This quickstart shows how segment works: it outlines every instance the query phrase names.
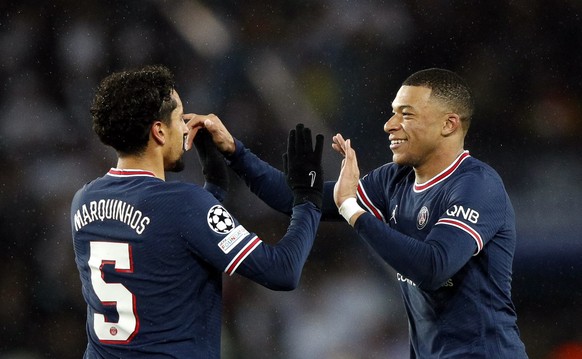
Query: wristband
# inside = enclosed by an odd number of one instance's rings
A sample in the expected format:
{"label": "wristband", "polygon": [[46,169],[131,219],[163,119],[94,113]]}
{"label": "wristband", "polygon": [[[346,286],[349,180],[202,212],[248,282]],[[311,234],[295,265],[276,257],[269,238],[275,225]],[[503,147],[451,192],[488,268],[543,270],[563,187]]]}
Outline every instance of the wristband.
{"label": "wristband", "polygon": [[340,205],[339,210],[340,215],[349,223],[352,216],[357,213],[361,211],[365,211],[358,205],[356,198],[351,197],[347,199]]}

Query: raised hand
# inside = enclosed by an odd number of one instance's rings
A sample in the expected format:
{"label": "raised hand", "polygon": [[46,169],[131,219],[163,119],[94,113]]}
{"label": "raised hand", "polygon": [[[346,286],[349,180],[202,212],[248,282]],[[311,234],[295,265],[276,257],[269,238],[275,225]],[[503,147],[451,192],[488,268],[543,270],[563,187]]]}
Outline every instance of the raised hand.
{"label": "raised hand", "polygon": [[297,124],[295,129],[292,129],[289,134],[287,146],[287,153],[283,154],[284,166],[284,170],[287,177],[287,181],[294,194],[294,205],[300,204],[308,201],[311,202],[321,209],[322,203],[323,181],[322,156],[324,136],[319,133],[316,137],[315,149],[313,146],[311,130],[302,124]]}
{"label": "raised hand", "polygon": [[357,205],[356,199],[357,193],[357,189],[360,173],[358,166],[356,154],[354,150],[351,146],[351,139],[344,140],[342,134],[333,135],[333,143],[332,148],[344,156],[341,167],[340,173],[337,181],[334,187],[334,201],[340,211],[340,213],[352,226],[356,219],[365,211]]}
{"label": "raised hand", "polygon": [[205,128],[201,128],[197,132],[193,142],[197,150],[202,169],[206,182],[216,185],[225,191],[228,191],[229,182],[228,171],[223,155],[218,150],[213,141],[211,134]]}
{"label": "raised hand", "polygon": [[199,129],[204,128],[211,134],[213,142],[220,152],[225,155],[233,154],[235,151],[235,144],[234,139],[228,130],[217,116],[213,114],[201,115],[189,113],[191,114],[184,114],[183,119],[187,121],[187,125],[190,130],[185,141],[185,146],[186,150],[190,149],[197,132]]}

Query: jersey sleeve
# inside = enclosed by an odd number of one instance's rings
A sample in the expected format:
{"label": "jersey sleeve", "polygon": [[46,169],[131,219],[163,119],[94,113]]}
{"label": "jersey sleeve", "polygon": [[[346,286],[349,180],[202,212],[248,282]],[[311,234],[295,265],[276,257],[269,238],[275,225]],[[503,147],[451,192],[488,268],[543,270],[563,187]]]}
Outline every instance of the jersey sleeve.
{"label": "jersey sleeve", "polygon": [[367,214],[362,215],[355,223],[356,232],[373,247],[380,256],[397,271],[414,281],[419,287],[433,290],[438,288],[460,269],[492,239],[506,220],[507,210],[507,197],[499,181],[487,175],[471,173],[459,178],[458,182],[449,193],[446,202],[446,209],[433,226],[423,242],[401,233]]}
{"label": "jersey sleeve", "polygon": [[513,217],[513,211],[501,180],[498,176],[481,169],[461,176],[454,185],[447,202],[447,208],[436,223],[436,227],[441,226],[453,228],[458,237],[470,237],[474,242],[476,247],[474,255],[478,254],[483,248],[508,221],[508,216]]}
{"label": "jersey sleeve", "polygon": [[387,220],[383,209],[387,207],[386,202],[386,191],[385,186],[390,180],[389,178],[392,172],[391,164],[386,164],[372,171],[366,175],[359,181],[357,189],[357,199],[361,206],[375,217],[386,224]]}
{"label": "jersey sleeve", "polygon": [[421,241],[397,231],[379,220],[369,213],[365,213],[356,220],[354,227],[358,235],[366,241],[384,261],[397,271],[413,281],[421,288],[429,290],[436,290],[468,261],[474,251],[474,243],[468,240],[456,241],[449,235],[453,234],[450,227],[435,226],[429,234],[426,241]]}
{"label": "jersey sleeve", "polygon": [[[246,184],[253,193],[265,203],[275,210],[285,214],[290,215],[292,211],[293,199],[293,193],[287,183],[285,174],[259,158],[251,151],[239,140],[235,139],[236,150],[234,154],[226,157],[229,165],[235,172]],[[333,198],[333,190],[335,182],[328,181],[324,183],[323,196],[323,202],[321,211],[323,220],[344,220],[339,214]]]}
{"label": "jersey sleeve", "polygon": [[[257,234],[248,230],[218,202],[205,191],[200,191],[196,198],[198,210],[194,211],[187,220],[191,222],[185,229],[187,243],[194,253],[217,269],[231,275],[236,272],[268,288],[279,290],[290,290],[297,286],[302,269],[313,244],[321,214],[313,204],[307,203],[293,207],[290,225],[286,233],[278,243],[271,245],[264,243]],[[190,197],[191,202],[196,199]]]}
{"label": "jersey sleeve", "polygon": [[247,148],[244,145],[241,141],[235,139],[236,150],[234,154],[226,157],[228,164],[235,172],[244,181],[251,191],[272,208],[278,211],[289,215],[292,211],[293,197],[292,191],[287,184],[285,174],[259,158]]}
{"label": "jersey sleeve", "polygon": [[270,245],[263,242],[240,266],[238,273],[268,288],[278,290],[291,290],[297,287],[303,267],[314,242],[321,214],[318,208],[311,203],[307,202],[294,207],[289,226],[285,234],[276,244]]}

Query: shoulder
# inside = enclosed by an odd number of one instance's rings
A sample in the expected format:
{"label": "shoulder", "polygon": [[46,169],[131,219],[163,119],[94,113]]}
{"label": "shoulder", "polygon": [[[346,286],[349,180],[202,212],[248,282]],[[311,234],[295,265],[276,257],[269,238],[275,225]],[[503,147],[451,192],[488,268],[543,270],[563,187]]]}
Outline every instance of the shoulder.
{"label": "shoulder", "polygon": [[453,198],[478,199],[485,202],[506,202],[507,194],[503,181],[499,174],[489,165],[473,157],[469,157],[464,161],[450,181],[445,186]]}
{"label": "shoulder", "polygon": [[479,183],[483,183],[491,185],[494,184],[503,186],[503,182],[502,179],[496,170],[486,163],[474,157],[469,157],[462,165],[459,169],[459,177]]}
{"label": "shoulder", "polygon": [[210,202],[214,203],[214,197],[202,187],[196,184],[177,181],[166,181],[168,182],[153,183],[145,189],[147,191],[153,195],[162,196],[171,202],[176,201],[193,204],[194,203],[201,203]]}
{"label": "shoulder", "polygon": [[88,197],[90,197],[92,193],[99,191],[103,191],[103,187],[107,187],[103,177],[99,177],[86,183],[80,188],[76,191],[72,199],[73,206],[77,204],[82,201]]}
{"label": "shoulder", "polygon": [[373,170],[366,175],[362,178],[363,182],[367,184],[377,184],[383,188],[389,187],[389,190],[391,190],[398,184],[410,176],[414,176],[413,168],[409,166],[402,166],[392,162],[383,165]]}
{"label": "shoulder", "polygon": [[175,195],[180,195],[195,194],[204,191],[202,187],[196,184],[179,181],[150,181],[152,182],[142,183],[141,187],[143,191],[149,191],[152,193],[162,193],[166,194],[170,196]]}
{"label": "shoulder", "polygon": [[408,176],[413,171],[412,167],[399,165],[393,162],[389,162],[384,164],[369,172],[365,177],[371,176],[372,177],[381,177],[385,179],[396,179]]}
{"label": "shoulder", "polygon": [[171,223],[175,230],[181,233],[185,238],[189,238],[193,234],[207,233],[208,229],[207,217],[215,208],[220,206],[220,203],[208,192],[200,186],[195,184],[176,181],[169,181],[156,184],[152,184],[151,188],[147,189],[147,195],[140,196],[138,207],[148,209],[148,214],[159,219],[163,223]]}

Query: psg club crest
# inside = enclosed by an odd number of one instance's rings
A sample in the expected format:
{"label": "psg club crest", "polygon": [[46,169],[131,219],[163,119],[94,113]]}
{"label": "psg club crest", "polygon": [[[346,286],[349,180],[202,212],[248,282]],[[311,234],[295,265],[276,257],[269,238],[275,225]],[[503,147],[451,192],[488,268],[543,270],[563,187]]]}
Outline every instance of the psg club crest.
{"label": "psg club crest", "polygon": [[228,233],[234,229],[234,221],[231,215],[227,212],[225,208],[220,205],[215,205],[208,211],[207,220],[210,228],[215,232],[220,234],[224,234]]}
{"label": "psg club crest", "polygon": [[417,223],[416,225],[418,230],[422,230],[426,225],[428,223],[429,215],[429,211],[427,207],[423,206],[420,210],[417,217]]}

